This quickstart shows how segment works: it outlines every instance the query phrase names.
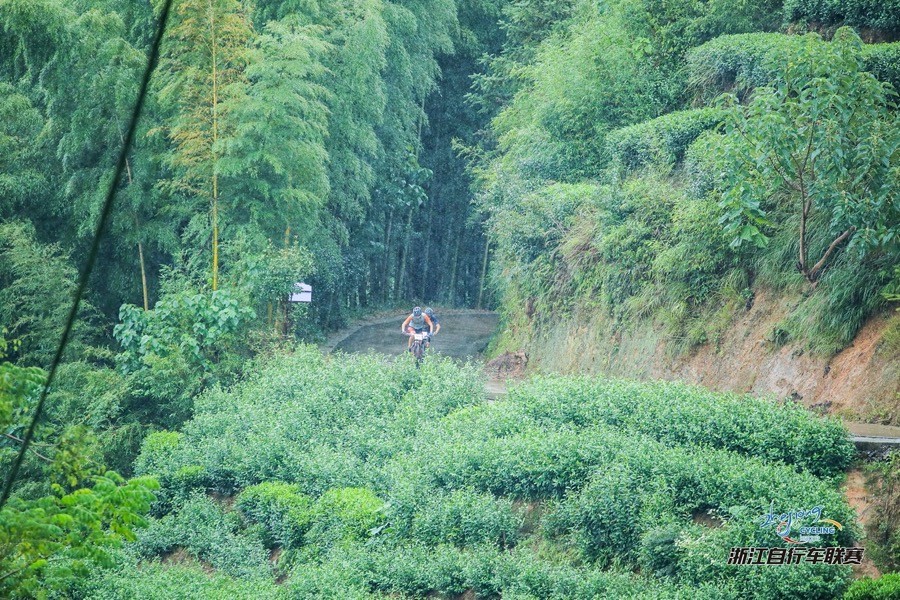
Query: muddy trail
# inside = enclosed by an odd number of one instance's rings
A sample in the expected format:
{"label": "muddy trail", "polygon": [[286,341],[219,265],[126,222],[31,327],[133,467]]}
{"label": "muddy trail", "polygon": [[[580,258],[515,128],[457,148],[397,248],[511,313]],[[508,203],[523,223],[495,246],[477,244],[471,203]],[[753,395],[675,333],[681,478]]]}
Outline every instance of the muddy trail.
{"label": "muddy trail", "polygon": [[[489,311],[456,309],[437,312],[442,329],[433,341],[432,350],[436,353],[460,360],[472,359],[479,360],[498,326],[499,318],[497,314]],[[365,321],[339,333],[325,345],[325,350],[352,353],[361,353],[372,352],[396,356],[405,351],[407,346],[407,337],[400,333],[400,326],[407,314],[399,312],[395,315],[387,315]]]}

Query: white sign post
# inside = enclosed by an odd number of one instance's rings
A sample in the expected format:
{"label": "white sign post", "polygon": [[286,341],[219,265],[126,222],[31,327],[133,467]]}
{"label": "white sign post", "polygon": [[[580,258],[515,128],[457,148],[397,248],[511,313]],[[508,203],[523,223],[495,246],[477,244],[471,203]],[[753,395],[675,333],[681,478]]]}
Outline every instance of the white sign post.
{"label": "white sign post", "polygon": [[312,286],[301,282],[294,283],[294,287],[289,299],[290,302],[299,302],[310,303],[312,300]]}

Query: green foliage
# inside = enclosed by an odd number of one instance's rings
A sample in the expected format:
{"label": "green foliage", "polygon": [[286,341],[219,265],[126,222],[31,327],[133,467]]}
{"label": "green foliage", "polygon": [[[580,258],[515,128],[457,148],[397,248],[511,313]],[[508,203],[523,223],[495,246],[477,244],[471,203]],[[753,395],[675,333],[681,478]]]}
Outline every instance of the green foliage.
{"label": "green foliage", "polygon": [[[276,355],[262,361],[246,380],[230,391],[214,388],[195,401],[195,415],[171,455],[151,448],[137,461],[136,472],[156,473],[164,477],[185,466],[202,465],[211,485],[225,492],[270,480],[299,484],[303,493],[318,497],[331,488],[368,486],[374,474],[365,466],[367,461],[386,460],[410,445],[408,439],[423,421],[439,417],[456,408],[481,402],[482,379],[474,365],[460,371],[448,360],[435,360],[411,372],[405,363],[388,363],[383,357],[334,355],[324,358],[316,348],[301,346],[292,353]],[[243,415],[239,422],[233,418],[234,413]]]}
{"label": "green foliage", "polygon": [[160,600],[229,600],[235,598],[252,598],[260,600],[275,600],[289,597],[283,587],[264,577],[246,579],[233,577],[219,572],[210,573],[199,564],[163,565],[156,562],[144,562],[139,565],[135,564],[121,570],[108,570],[91,573],[91,578],[80,581],[78,591],[85,597],[101,600],[127,600],[133,598],[152,598]]}
{"label": "green foliage", "polygon": [[234,512],[226,513],[210,499],[201,495],[193,495],[173,512],[159,519],[152,519],[135,544],[137,555],[147,558],[168,555],[181,549],[194,558],[238,578],[258,578],[269,570],[268,555],[259,536],[242,530],[240,517]]}
{"label": "green foliage", "polygon": [[688,591],[665,582],[640,580],[631,574],[616,571],[608,572],[556,562],[525,551],[504,552],[490,547],[476,546],[464,550],[445,545],[430,549],[418,544],[406,544],[394,547],[376,544],[358,545],[333,550],[321,563],[302,565],[304,577],[297,577],[287,582],[293,598],[366,598],[396,595],[419,597],[435,594],[457,596],[470,591],[480,597],[507,597],[521,599],[579,600],[599,597],[660,598],[717,598],[708,585]]}
{"label": "green foliage", "polygon": [[[777,33],[780,4],[702,5],[612,2],[600,12],[580,4],[533,45],[505,49],[492,65],[494,80],[478,79],[476,90],[501,96],[487,141],[468,155],[495,246],[492,276],[508,336],[529,343],[572,314],[581,314],[619,334],[648,319],[674,354],[718,339],[752,294],[751,286],[762,284],[788,291],[803,287],[789,272],[798,261],[807,279],[823,284],[783,326],[789,337],[818,352],[831,353],[845,346],[875,309],[896,252],[896,128],[893,92],[882,83],[895,81],[896,43],[862,44],[849,30],[836,31],[834,40]],[[740,103],[703,106],[722,92],[735,92]],[[801,192],[795,165],[808,155]],[[633,52],[629,66],[615,64],[618,53]],[[602,41],[624,36],[615,51],[606,49]],[[727,145],[717,132],[723,119],[728,121]],[[568,201],[559,181],[569,186],[577,202]],[[748,248],[747,241],[761,244],[772,238],[766,249]],[[583,101],[580,89],[591,89],[594,96]],[[805,215],[797,208],[813,198]],[[822,121],[804,129],[810,118]]]}
{"label": "green foliage", "polygon": [[[57,245],[46,245],[37,240],[34,228],[30,223],[13,221],[0,224],[0,327],[8,329],[11,336],[20,341],[12,355],[24,364],[48,366],[55,352],[70,306],[70,300],[76,284],[76,273]],[[88,302],[83,304],[72,335],[73,342],[71,348],[76,349],[93,333],[90,321],[85,319],[94,311]]]}
{"label": "green foliage", "polygon": [[874,579],[867,577],[854,581],[846,593],[842,596],[843,600],[889,600],[896,597],[900,594],[900,574],[893,574],[889,573]]}
{"label": "green foliage", "polygon": [[[136,546],[145,557],[183,553],[244,578],[271,572],[257,558],[264,547],[286,550],[278,565],[293,598],[364,597],[371,594],[475,594],[535,598],[587,598],[606,593],[638,597],[682,597],[687,588],[728,598],[760,589],[759,598],[779,598],[778,585],[819,596],[838,593],[846,584],[847,570],[803,566],[788,576],[768,571],[750,577],[724,567],[730,546],[774,544],[779,538],[758,524],[771,507],[825,506],[826,514],[846,525],[834,543],[851,544],[857,533],[852,512],[830,478],[847,465],[851,448],[841,425],[817,419],[796,406],[703,391],[683,385],[558,378],[538,379],[513,389],[505,400],[483,403],[481,379],[473,369],[437,359],[414,371],[380,357],[324,355],[303,346],[258,362],[232,390],[212,389],[197,401],[197,412],[180,433],[158,432],[147,437],[136,471],[157,474],[163,486],[157,510],[165,514],[142,535]],[[652,569],[673,579],[662,583],[603,570],[614,564]],[[724,523],[710,535],[692,517],[712,509]],[[202,493],[236,495],[236,512],[224,511]]]}
{"label": "green foliage", "polygon": [[120,324],[115,327],[115,336],[123,350],[117,359],[125,374],[148,368],[155,358],[166,358],[173,355],[179,355],[193,367],[202,370],[210,370],[218,357],[229,352],[236,343],[242,326],[253,315],[253,311],[242,304],[233,293],[224,290],[203,294],[178,293],[160,300],[152,311],[144,311],[132,305],[123,305],[120,314]]}
{"label": "green foliage", "polygon": [[688,147],[702,132],[714,128],[722,122],[725,113],[718,108],[703,108],[691,110],[671,112],[661,117],[613,131],[608,135],[607,140],[614,165],[618,167],[621,176],[642,167],[655,164],[664,165],[674,165],[681,162]]}
{"label": "green foliage", "polygon": [[[238,368],[243,354],[247,354],[247,333],[255,313],[246,304],[246,300],[231,290],[197,293],[185,290],[167,294],[149,312],[132,305],[123,305],[120,312],[120,322],[113,330],[122,350],[116,357],[116,364],[128,383],[136,410],[148,421],[167,427],[176,427],[188,417],[193,409],[194,397],[209,386],[229,379]],[[141,407],[140,397],[150,404]]]}
{"label": "green foliage", "polygon": [[77,578],[85,576],[91,563],[111,565],[113,561],[108,551],[125,540],[135,540],[134,529],[147,523],[142,517],[149,509],[157,483],[151,478],[138,478],[126,482],[113,471],[95,479],[92,487],[78,489],[66,495],[57,485],[53,495],[31,500],[13,497],[0,511],[0,591],[5,597],[24,598],[39,596],[53,590],[63,590]]}
{"label": "green foliage", "polygon": [[787,23],[801,22],[824,25],[834,25],[841,24],[882,30],[896,33],[900,26],[900,5],[893,0],[786,0],[784,7],[784,18]]}
{"label": "green foliage", "polygon": [[[419,499],[408,531],[402,534],[429,546],[436,546],[442,543],[447,543],[462,547],[467,547],[490,544],[503,548],[514,546],[520,537],[520,530],[523,524],[523,515],[521,509],[516,509],[511,501],[470,490],[459,489],[448,493],[431,495],[423,499]],[[399,523],[392,522],[392,527],[397,528]]]}
{"label": "green foliage", "polygon": [[893,571],[900,568],[900,452],[893,451],[885,460],[869,464],[867,470],[867,482],[873,498],[873,515],[866,528],[871,542],[869,551],[877,565],[885,571]]}
{"label": "green foliage", "polygon": [[733,106],[719,150],[722,156],[721,170],[726,174],[722,187],[722,223],[736,247],[745,242],[765,245],[775,224],[791,217],[800,218],[798,268],[810,283],[817,282],[833,253],[846,241],[849,248],[861,251],[895,246],[898,220],[895,181],[900,140],[890,92],[862,68],[859,38],[847,29],[839,31],[833,44],[824,45],[811,35],[795,63],[785,62],[773,87],[757,90],[749,107]]}
{"label": "green foliage", "polygon": [[3,328],[0,332],[0,374],[0,427],[5,428],[14,423],[24,421],[28,414],[29,405],[28,401],[36,395],[44,383],[46,375],[44,371],[36,367],[20,367],[6,360],[9,351],[18,345],[16,341],[9,342],[6,338],[7,330]]}
{"label": "green foliage", "polygon": [[15,88],[7,83],[0,81],[0,153],[0,211],[0,217],[8,218],[32,201],[35,195],[44,191],[46,180],[39,167],[38,137],[44,125],[43,117],[27,96],[17,92]]}
{"label": "green foliage", "polygon": [[299,486],[280,482],[265,482],[244,489],[237,498],[236,506],[248,520],[264,524],[268,536],[267,545],[278,545],[284,547],[299,546],[314,517],[312,500],[299,491]]}
{"label": "green foliage", "polygon": [[871,44],[864,45],[862,52],[863,60],[866,70],[872,73],[878,80],[889,83],[893,86],[894,90],[900,90],[900,43]]}
{"label": "green foliage", "polygon": [[550,424],[586,426],[602,424],[638,431],[668,444],[697,445],[727,449],[773,461],[781,461],[820,476],[834,476],[849,468],[855,452],[842,424],[838,420],[817,418],[799,405],[735,394],[713,392],[698,387],[669,382],[641,383],[610,379],[539,377],[512,388],[509,395],[530,417]]}
{"label": "green foliage", "polygon": [[[743,95],[755,88],[768,85],[778,78],[780,64],[786,60],[800,60],[800,51],[810,42],[806,36],[790,35],[779,33],[749,33],[744,34],[720,36],[690,50],[686,57],[686,66],[691,84],[702,98],[712,99],[720,93],[734,90]],[[900,44],[895,43],[864,44],[861,53],[864,69],[872,74],[880,81],[892,84],[896,90],[900,87],[900,74],[898,70],[898,55]]]}
{"label": "green foliage", "polygon": [[777,77],[778,61],[790,57],[794,57],[807,40],[799,36],[762,32],[720,36],[690,50],[686,57],[686,67],[691,85],[697,89],[701,96],[711,99],[720,93],[735,89],[741,93],[769,84]]}
{"label": "green foliage", "polygon": [[327,546],[333,543],[367,539],[384,520],[384,502],[367,488],[339,488],[326,491],[316,502],[314,509],[315,521],[310,530],[308,536],[310,541],[321,546]]}

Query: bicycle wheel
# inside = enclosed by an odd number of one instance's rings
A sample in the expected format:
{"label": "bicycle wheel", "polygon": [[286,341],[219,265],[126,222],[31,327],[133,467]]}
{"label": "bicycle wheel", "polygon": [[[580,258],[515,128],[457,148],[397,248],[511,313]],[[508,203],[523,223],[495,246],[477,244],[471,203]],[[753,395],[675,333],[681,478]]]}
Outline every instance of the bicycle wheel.
{"label": "bicycle wheel", "polygon": [[422,360],[424,355],[424,344],[420,341],[414,341],[413,344],[412,352],[415,358],[416,364],[417,369],[419,364]]}

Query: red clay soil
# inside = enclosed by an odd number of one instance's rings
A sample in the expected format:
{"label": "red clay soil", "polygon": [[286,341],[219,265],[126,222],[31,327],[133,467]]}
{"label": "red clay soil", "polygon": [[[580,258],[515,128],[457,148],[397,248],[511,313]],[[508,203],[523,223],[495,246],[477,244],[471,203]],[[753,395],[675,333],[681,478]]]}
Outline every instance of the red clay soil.
{"label": "red clay soil", "polygon": [[811,354],[794,342],[778,347],[770,341],[772,331],[789,313],[792,307],[790,299],[778,298],[759,290],[753,304],[730,324],[717,345],[706,344],[674,359],[667,343],[658,341],[661,336],[648,325],[604,340],[591,333],[605,330],[601,316],[577,314],[552,332],[541,332],[527,347],[532,367],[542,371],[594,373],[648,380],[667,379],[699,384],[712,389],[794,398],[811,408],[838,415],[848,420],[900,425],[900,357],[882,349],[881,339],[888,323],[888,316],[876,316],[870,319],[850,345],[832,357]]}

